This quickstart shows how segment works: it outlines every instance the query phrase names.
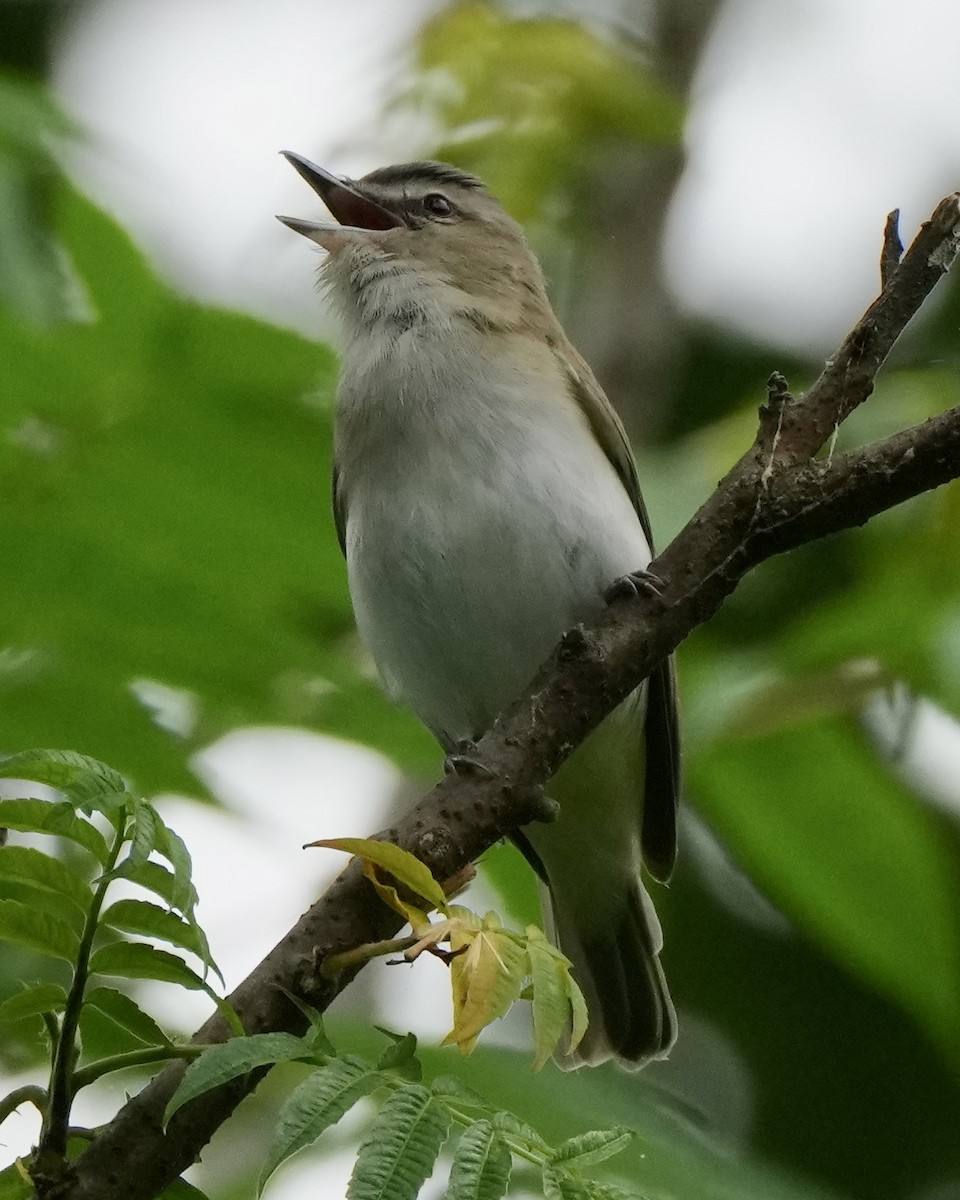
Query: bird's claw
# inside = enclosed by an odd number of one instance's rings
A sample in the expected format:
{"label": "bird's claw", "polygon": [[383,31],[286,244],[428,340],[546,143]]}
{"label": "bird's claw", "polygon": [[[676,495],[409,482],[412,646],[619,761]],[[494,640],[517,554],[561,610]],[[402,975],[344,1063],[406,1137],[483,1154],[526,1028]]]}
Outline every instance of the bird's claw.
{"label": "bird's claw", "polygon": [[665,581],[655,573],[646,569],[641,569],[621,576],[609,586],[604,594],[605,601],[610,604],[620,600],[629,599],[642,595],[660,596],[665,585]]}
{"label": "bird's claw", "polygon": [[476,743],[468,739],[464,739],[457,743],[456,751],[446,756],[443,766],[446,775],[455,774],[466,777],[483,778],[491,778],[495,775],[493,770],[473,756],[477,748]]}

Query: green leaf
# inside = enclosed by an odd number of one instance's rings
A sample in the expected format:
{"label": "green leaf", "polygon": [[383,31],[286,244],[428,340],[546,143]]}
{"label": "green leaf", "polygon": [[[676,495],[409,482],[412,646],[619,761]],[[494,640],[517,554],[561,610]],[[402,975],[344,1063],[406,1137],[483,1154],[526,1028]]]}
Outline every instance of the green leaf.
{"label": "green leaf", "polygon": [[328,1063],[314,1071],[293,1092],[281,1108],[276,1129],[262,1169],[257,1192],[259,1196],[272,1173],[288,1158],[299,1150],[312,1144],[328,1128],[334,1125],[360,1099],[376,1088],[381,1081],[381,1076],[368,1062],[355,1056],[348,1056]]}
{"label": "green leaf", "polygon": [[569,964],[559,952],[548,943],[540,930],[532,926],[527,929],[527,949],[532,979],[532,1009],[536,1051],[534,1070],[540,1070],[556,1048],[571,1020],[569,993],[570,971]]}
{"label": "green leaf", "polygon": [[481,1120],[468,1128],[459,1138],[446,1192],[446,1200],[499,1200],[507,1193],[512,1165],[512,1155],[490,1120]]}
{"label": "green leaf", "polygon": [[123,877],[161,897],[173,908],[177,909],[190,920],[197,899],[195,891],[191,885],[185,890],[174,874],[161,864],[153,862],[145,862],[124,872]]}
{"label": "green leaf", "polygon": [[92,955],[89,966],[90,973],[131,978],[153,979],[177,984],[188,989],[209,992],[208,985],[187,966],[179,957],[157,948],[140,943],[120,942],[102,947]]}
{"label": "green leaf", "polygon": [[161,852],[168,860],[173,868],[178,892],[178,907],[189,906],[192,889],[192,861],[188,850],[181,837],[156,815],[158,826],[158,846]]}
{"label": "green leaf", "polygon": [[179,1178],[161,1193],[157,1200],[207,1200],[207,1195],[185,1180]]}
{"label": "green leaf", "polygon": [[590,1131],[569,1139],[559,1145],[554,1156],[554,1161],[576,1166],[578,1170],[601,1162],[619,1153],[627,1147],[636,1135],[634,1131],[623,1127],[616,1127],[611,1129]]}
{"label": "green leaf", "polygon": [[50,914],[13,900],[0,900],[0,939],[45,954],[60,958],[72,964],[79,947],[79,938],[71,927]]}
{"label": "green leaf", "polygon": [[[51,200],[61,186],[62,172],[55,150],[73,130],[46,87],[18,72],[7,70],[0,72],[0,306],[11,309],[21,321],[47,328],[74,315],[76,307],[64,258],[51,229]],[[18,48],[20,68],[27,64]]]}
{"label": "green leaf", "polygon": [[518,1117],[514,1113],[503,1110],[499,1110],[493,1115],[492,1120],[496,1129],[515,1138],[522,1139],[532,1149],[542,1154],[551,1154],[552,1150],[537,1131]]}
{"label": "green leaf", "polygon": [[544,1196],[544,1200],[588,1200],[588,1193],[584,1183],[571,1177],[563,1168],[557,1168],[549,1164],[545,1164],[542,1172]]}
{"label": "green leaf", "polygon": [[443,913],[447,912],[447,901],[440,883],[434,879],[428,868],[413,855],[390,843],[372,839],[346,837],[319,840],[309,845],[340,850],[370,861],[381,867],[429,903],[431,907]]}
{"label": "green leaf", "polygon": [[405,1078],[418,1082],[422,1077],[422,1066],[417,1057],[417,1037],[411,1033],[400,1035],[377,1025],[377,1029],[391,1039],[391,1044],[382,1053],[376,1065],[377,1070],[383,1071],[389,1070]]}
{"label": "green leaf", "polygon": [[116,902],[104,911],[100,919],[102,924],[124,932],[163,940],[193,953],[206,962],[209,955],[205,942],[198,935],[198,928],[177,915],[150,902],[133,899],[125,899]]}
{"label": "green leaf", "polygon": [[604,1182],[598,1182],[590,1180],[584,1182],[585,1191],[590,1200],[647,1200],[646,1196],[635,1189]]}
{"label": "green leaf", "polygon": [[102,866],[109,859],[109,847],[99,830],[87,820],[76,815],[72,804],[66,802],[54,803],[38,799],[0,799],[0,827],[25,832],[39,832],[63,837],[71,840],[82,846],[92,854]]}
{"label": "green leaf", "polygon": [[107,798],[105,815],[110,816],[116,807],[109,798],[126,793],[126,784],[120,773],[100,761],[72,751],[46,750],[32,750],[17,753],[0,759],[0,778],[20,779],[41,783],[65,793],[83,806],[99,807],[95,801]]}
{"label": "green leaf", "polygon": [[151,853],[157,848],[160,837],[160,821],[153,807],[147,801],[137,800],[134,805],[132,815],[132,825],[128,833],[130,844],[128,856],[116,867],[117,875],[127,875],[148,860]]}
{"label": "green leaf", "polygon": [[267,1033],[233,1038],[207,1049],[190,1064],[167,1106],[164,1116],[165,1127],[177,1110],[197,1096],[260,1067],[305,1057],[311,1052],[311,1048],[304,1040],[287,1033]]}
{"label": "green leaf", "polygon": [[69,899],[80,913],[84,914],[89,906],[92,898],[90,886],[84,879],[61,861],[37,849],[22,846],[6,845],[0,847],[0,878],[26,881],[34,887],[52,892]]}
{"label": "green leaf", "polygon": [[141,1009],[131,997],[115,989],[107,987],[97,987],[88,990],[84,997],[84,1004],[95,1008],[116,1024],[147,1045],[168,1045],[170,1040],[154,1019]]}
{"label": "green leaf", "polygon": [[347,1200],[414,1200],[424,1182],[431,1173],[448,1132],[450,1120],[449,1113],[427,1088],[418,1084],[412,1084],[390,1095],[362,1141],[347,1192]]}
{"label": "green leaf", "polygon": [[0,1200],[26,1200],[34,1194],[33,1186],[21,1172],[16,1162],[8,1166],[0,1172]]}
{"label": "green leaf", "polygon": [[553,206],[571,207],[585,149],[616,139],[635,146],[678,142],[683,111],[677,97],[666,90],[653,71],[622,51],[620,39],[598,35],[578,20],[538,18],[476,2],[463,2],[443,9],[426,23],[420,35],[420,74],[411,98],[420,113],[426,110],[451,136],[438,152],[444,159],[480,172],[513,215],[522,221],[543,220]]}
{"label": "green leaf", "polygon": [[15,1021],[38,1015],[61,1012],[65,1008],[67,996],[65,990],[57,984],[41,983],[21,990],[6,998],[0,1006],[0,1020]]}
{"label": "green leaf", "polygon": [[[405,766],[425,770],[437,762],[431,735],[384,697],[356,653],[343,563],[333,526],[325,464],[330,460],[336,360],[329,348],[238,313],[206,309],[159,283],[127,235],[82,197],[64,187],[54,209],[63,243],[82,282],[88,318],[40,337],[0,312],[0,386],[7,430],[29,434],[0,441],[0,469],[7,501],[0,529],[0,561],[17,563],[18,586],[0,594],[0,626],[10,653],[0,660],[0,714],[6,746],[28,746],[42,736],[84,748],[122,767],[148,795],[170,788],[197,790],[188,760],[196,749],[243,723],[302,725],[363,740],[394,753]],[[184,721],[167,723],[143,695],[152,686],[178,692],[190,701]]]}
{"label": "green leaf", "polygon": [[893,997],[917,1017],[956,1063],[960,1044],[960,915],[956,903],[956,867],[949,842],[940,835],[935,814],[918,802],[881,762],[854,724],[820,721],[765,737],[718,745],[691,764],[691,778],[700,806],[753,877],[783,910],[841,962]]}

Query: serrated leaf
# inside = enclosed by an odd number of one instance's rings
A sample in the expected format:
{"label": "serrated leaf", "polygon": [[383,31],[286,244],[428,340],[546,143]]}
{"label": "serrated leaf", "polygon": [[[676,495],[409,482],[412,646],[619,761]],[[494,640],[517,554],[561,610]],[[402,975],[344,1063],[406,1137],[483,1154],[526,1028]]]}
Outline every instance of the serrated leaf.
{"label": "serrated leaf", "polygon": [[435,880],[428,868],[413,855],[390,843],[377,840],[345,837],[321,840],[308,844],[312,846],[338,849],[372,862],[386,870],[400,882],[429,903],[432,908],[443,913],[447,913],[447,902],[440,883]]}
{"label": "serrated leaf", "polygon": [[635,1189],[605,1182],[598,1182],[590,1180],[584,1183],[585,1191],[590,1200],[647,1200],[646,1196]]}
{"label": "serrated leaf", "polygon": [[84,847],[103,865],[109,860],[109,847],[99,830],[88,821],[75,813],[73,805],[66,802],[56,803],[38,799],[27,798],[0,800],[0,827],[25,832],[43,833],[67,838]]}
{"label": "serrated leaf", "polygon": [[187,922],[177,915],[150,902],[133,899],[125,899],[116,902],[105,910],[100,919],[102,924],[124,932],[161,939],[196,954],[203,961],[211,965],[205,939],[200,936],[197,926]]}
{"label": "serrated leaf", "polygon": [[323,1016],[318,1010],[286,988],[280,985],[279,989],[306,1018],[311,1025],[304,1035],[304,1042],[309,1045],[311,1053],[335,1057],[337,1052],[326,1032],[323,1020]]}
{"label": "serrated leaf", "polygon": [[207,1049],[189,1065],[176,1091],[169,1101],[164,1116],[165,1126],[177,1110],[197,1096],[260,1067],[304,1057],[310,1053],[311,1048],[304,1040],[287,1033],[278,1032],[236,1037]]}
{"label": "serrated leaf", "polygon": [[136,801],[133,808],[131,825],[128,831],[130,846],[127,856],[117,867],[112,874],[117,877],[127,877],[133,870],[147,862],[151,853],[156,849],[160,836],[159,819],[150,804],[144,801]]}
{"label": "serrated leaf", "polygon": [[196,901],[196,893],[192,886],[188,886],[185,896],[182,886],[173,873],[161,864],[154,862],[145,862],[124,873],[124,878],[158,895],[190,920]]}
{"label": "serrated leaf", "polygon": [[[472,1050],[482,1029],[493,1021],[503,1016],[520,995],[528,969],[527,951],[512,933],[503,929],[496,915],[488,912],[479,931],[473,934],[463,934],[467,949],[451,961],[451,979],[454,1008],[454,1027],[442,1044],[456,1043],[464,1055]],[[459,949],[459,939],[455,934],[451,939],[451,950]]]}
{"label": "serrated leaf", "polygon": [[79,947],[79,937],[68,924],[51,915],[14,900],[0,900],[0,939],[45,954],[60,958],[72,963]]}
{"label": "serrated leaf", "polygon": [[85,913],[91,901],[91,889],[85,880],[60,860],[32,847],[6,845],[0,847],[0,877],[25,881],[36,887],[68,898],[81,913]]}
{"label": "serrated leaf", "polygon": [[374,1089],[381,1081],[381,1076],[367,1061],[354,1056],[348,1056],[328,1063],[314,1071],[294,1091],[281,1108],[277,1127],[263,1167],[258,1185],[258,1197],[269,1178],[281,1163],[299,1150],[313,1143],[328,1128],[336,1124],[355,1103]]}
{"label": "serrated leaf", "polygon": [[512,1155],[490,1120],[481,1120],[468,1128],[461,1136],[458,1142],[446,1193],[446,1200],[500,1200],[507,1192],[512,1166]]}
{"label": "serrated leaf", "polygon": [[490,1112],[490,1104],[482,1095],[455,1076],[437,1076],[430,1085],[434,1094],[441,1097],[449,1097],[455,1099],[457,1108],[472,1108],[486,1113]]}
{"label": "serrated leaf", "polygon": [[170,1040],[154,1019],[141,1009],[131,997],[113,988],[105,987],[97,987],[88,990],[84,997],[84,1004],[94,1007],[115,1023],[140,1040],[149,1045],[168,1045]]}
{"label": "serrated leaf", "polygon": [[570,1020],[570,1008],[567,985],[569,966],[554,950],[535,927],[529,927],[527,949],[532,980],[532,1011],[536,1051],[534,1070],[540,1070],[554,1051]]}
{"label": "serrated leaf", "polygon": [[619,1153],[626,1148],[636,1135],[634,1131],[620,1126],[609,1129],[590,1131],[571,1138],[560,1144],[556,1149],[554,1161],[576,1166],[577,1170],[595,1165]]}
{"label": "serrated leaf", "polygon": [[64,1010],[67,998],[65,990],[57,984],[43,983],[23,989],[6,998],[0,1006],[0,1020],[14,1021],[37,1015],[60,1012]]}
{"label": "serrated leaf", "polygon": [[347,1200],[414,1200],[424,1182],[431,1173],[448,1132],[450,1115],[425,1086],[412,1084],[389,1096],[363,1139],[347,1190]]}
{"label": "serrated leaf", "polygon": [[0,759],[0,778],[13,778],[42,783],[70,795],[72,799],[87,803],[96,796],[126,792],[126,784],[119,772],[97,760],[72,751],[40,750],[28,750]]}
{"label": "serrated leaf", "polygon": [[405,1078],[418,1082],[422,1079],[422,1065],[416,1056],[417,1046],[417,1037],[412,1033],[399,1035],[378,1026],[378,1030],[390,1038],[392,1043],[382,1053],[376,1065],[377,1069],[382,1071],[389,1070]]}
{"label": "serrated leaf", "polygon": [[189,905],[189,899],[192,889],[192,859],[182,838],[155,813],[158,829],[157,833],[159,850],[168,860],[173,868],[179,898],[178,906]]}
{"label": "serrated leaf", "polygon": [[119,942],[111,945],[104,946],[92,955],[89,966],[90,973],[129,978],[153,979],[177,984],[191,990],[209,991],[209,986],[178,957],[160,949],[140,943]]}
{"label": "serrated leaf", "polygon": [[521,1120],[515,1114],[501,1109],[495,1113],[492,1118],[493,1123],[496,1128],[526,1142],[531,1149],[543,1154],[549,1154],[553,1151],[537,1131]]}
{"label": "serrated leaf", "polygon": [[588,1200],[588,1193],[584,1184],[570,1176],[563,1168],[557,1168],[545,1163],[542,1174],[544,1195],[544,1200]]}

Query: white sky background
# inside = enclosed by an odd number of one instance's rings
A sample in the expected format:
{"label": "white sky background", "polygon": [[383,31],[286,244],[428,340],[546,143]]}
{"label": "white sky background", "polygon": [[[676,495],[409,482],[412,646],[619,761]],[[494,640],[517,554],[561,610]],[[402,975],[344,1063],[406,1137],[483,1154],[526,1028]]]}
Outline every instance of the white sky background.
{"label": "white sky background", "polygon": [[[383,101],[406,76],[410,33],[437,5],[427,0],[352,0],[348,5],[303,0],[105,0],[81,10],[65,31],[53,78],[62,104],[91,135],[72,167],[78,182],[124,223],[166,276],[190,294],[314,333],[323,327],[308,246],[272,219],[276,211],[313,215],[318,205],[277,151],[293,148],[341,173],[355,174],[429,150],[429,131],[381,118]],[[730,0],[702,65],[687,133],[690,161],[670,222],[666,253],[670,277],[682,306],[788,345],[829,349],[876,291],[880,233],[886,211],[901,206],[905,241],[942,195],[960,185],[960,4],[953,0],[786,0]],[[248,821],[173,801],[167,812],[194,852],[204,921],[230,986],[259,959],[316,894],[320,875],[337,867],[298,849],[309,838],[376,829],[397,774],[374,755],[303,732],[262,731],[230,739],[205,754],[204,770],[218,774],[221,793]],[[389,1023],[435,1035],[443,1032],[449,1013],[436,1011],[411,972]],[[268,1194],[276,1200],[299,1195],[319,1177],[299,1166],[277,1180]],[[17,1117],[4,1127],[5,1151],[25,1151],[36,1130]],[[248,902],[240,940],[219,894],[235,907],[239,879]],[[344,1158],[317,1195],[341,1195],[350,1163]],[[349,819],[332,829],[320,801],[337,794]],[[184,1029],[207,1014],[205,1002],[187,1012],[178,999],[177,1019]],[[150,1004],[160,1015],[169,989],[158,989]],[[104,1099],[78,1118],[103,1119]]]}

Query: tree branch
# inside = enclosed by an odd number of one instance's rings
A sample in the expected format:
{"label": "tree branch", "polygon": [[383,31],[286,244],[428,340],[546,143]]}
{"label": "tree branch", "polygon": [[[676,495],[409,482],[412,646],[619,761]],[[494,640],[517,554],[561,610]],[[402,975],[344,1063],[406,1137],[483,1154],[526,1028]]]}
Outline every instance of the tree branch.
{"label": "tree branch", "polygon": [[[614,604],[596,624],[567,632],[526,693],[500,719],[472,753],[491,773],[446,777],[385,837],[420,857],[440,880],[451,877],[508,833],[542,814],[537,792],[584,737],[696,627],[713,615],[747,570],[775,554],[864,521],[906,499],[960,476],[960,407],[882,441],[831,460],[813,458],[841,422],[871,394],[875,375],[895,342],[960,249],[960,194],[942,201],[901,261],[894,266],[893,234],[887,229],[883,290],[804,396],[794,401],[781,377],[773,377],[755,443],[651,568],[666,582],[661,596],[643,595]],[[75,1165],[74,1175],[53,1194],[63,1200],[148,1200],[192,1163],[209,1137],[260,1079],[257,1074],[202,1096],[182,1109],[163,1133],[160,1117],[185,1068],[173,1063],[127,1103]],[[248,1032],[303,1030],[303,1018],[281,989],[289,989],[322,1011],[357,972],[345,972],[331,982],[319,970],[325,957],[396,934],[400,919],[380,903],[355,863],[350,866],[230,998]],[[196,1035],[197,1042],[224,1040],[228,1030],[215,1016]]]}

